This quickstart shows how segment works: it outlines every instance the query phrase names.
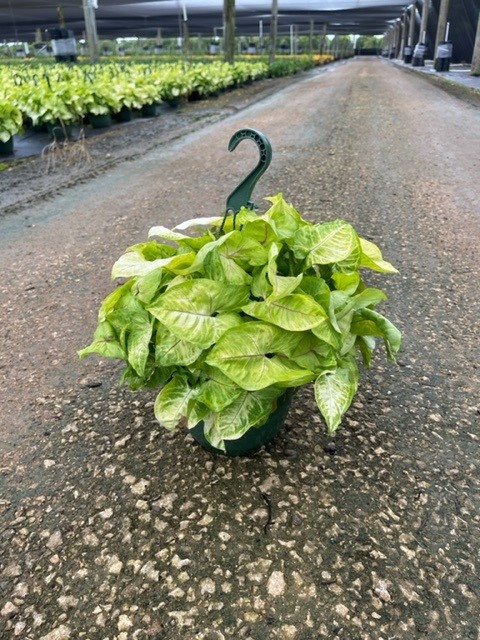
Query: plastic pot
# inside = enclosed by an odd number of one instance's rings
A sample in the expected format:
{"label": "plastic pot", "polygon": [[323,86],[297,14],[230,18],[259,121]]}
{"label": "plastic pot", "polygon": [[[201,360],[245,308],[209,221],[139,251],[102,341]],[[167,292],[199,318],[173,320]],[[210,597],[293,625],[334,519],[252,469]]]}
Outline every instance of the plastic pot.
{"label": "plastic pot", "polygon": [[0,140],[0,155],[9,155],[13,154],[13,136],[12,136],[5,142],[1,142]]}
{"label": "plastic pot", "polygon": [[96,129],[107,128],[111,126],[112,122],[110,114],[89,114],[88,120],[92,128]]}

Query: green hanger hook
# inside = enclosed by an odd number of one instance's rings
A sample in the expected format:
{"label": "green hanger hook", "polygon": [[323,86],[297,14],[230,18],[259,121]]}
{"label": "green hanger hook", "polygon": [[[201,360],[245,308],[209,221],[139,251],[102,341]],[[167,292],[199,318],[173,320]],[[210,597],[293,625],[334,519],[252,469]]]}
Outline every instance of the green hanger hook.
{"label": "green hanger hook", "polygon": [[231,138],[228,147],[228,151],[233,151],[242,140],[247,139],[253,140],[259,149],[260,156],[258,164],[232,192],[227,199],[226,204],[226,212],[236,215],[243,206],[251,209],[257,208],[251,200],[251,195],[256,184],[259,179],[267,169],[272,159],[272,150],[271,145],[267,137],[262,133],[256,130],[248,128],[244,128],[236,132]]}

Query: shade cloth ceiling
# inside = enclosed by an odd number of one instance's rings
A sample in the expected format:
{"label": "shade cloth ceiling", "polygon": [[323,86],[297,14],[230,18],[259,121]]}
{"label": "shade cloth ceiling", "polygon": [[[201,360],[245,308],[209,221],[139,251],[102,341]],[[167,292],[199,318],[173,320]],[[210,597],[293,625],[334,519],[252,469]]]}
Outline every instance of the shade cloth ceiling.
{"label": "shade cloth ceiling", "polygon": [[[223,7],[223,0],[99,0],[96,15],[99,37],[112,38],[124,36],[154,37],[159,27],[164,37],[180,36],[184,5],[191,36],[209,36],[216,32],[221,34]],[[407,3],[397,0],[278,0],[278,20],[279,34],[288,34],[291,25],[296,25],[299,33],[308,33],[312,20],[318,34],[324,23],[328,23],[328,34],[350,34],[375,35],[384,33],[392,20],[400,16]],[[33,41],[36,28],[45,31],[58,26],[57,6],[61,5],[67,28],[72,29],[78,38],[84,31],[82,0],[0,0],[0,40]],[[270,22],[271,0],[236,0],[236,26],[238,35],[253,35],[259,32],[260,21],[266,35]]]}

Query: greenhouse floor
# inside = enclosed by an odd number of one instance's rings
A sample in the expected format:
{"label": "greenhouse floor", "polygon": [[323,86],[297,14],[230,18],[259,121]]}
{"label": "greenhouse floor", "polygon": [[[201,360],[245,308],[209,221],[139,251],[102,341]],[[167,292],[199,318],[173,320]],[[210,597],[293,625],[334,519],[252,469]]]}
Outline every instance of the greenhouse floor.
{"label": "greenhouse floor", "polygon": [[[4,348],[0,353],[0,624],[2,640],[272,640],[478,640],[480,613],[478,562],[480,511],[478,452],[479,391],[478,290],[480,109],[415,73],[409,73],[383,59],[356,59],[245,94],[229,95],[228,102],[187,106],[183,111],[130,127],[128,137],[104,135],[89,143],[90,165],[71,164],[71,180],[62,158],[46,167],[38,158],[15,164],[0,174],[4,207],[0,222],[0,323]],[[274,151],[271,166],[255,188],[254,199],[264,211],[264,197],[281,191],[310,221],[344,218],[378,245],[399,270],[399,275],[364,274],[369,285],[386,288],[390,298],[382,308],[404,333],[397,367],[378,355],[362,376],[358,394],[335,438],[327,437],[310,388],[297,394],[284,429],[268,447],[248,458],[217,458],[198,447],[184,430],[168,434],[153,419],[154,392],[131,392],[117,384],[121,366],[93,357],[79,361],[75,352],[90,342],[101,300],[112,288],[110,267],[126,247],[145,240],[151,225],[171,226],[186,218],[220,214],[229,193],[256,163],[257,149],[247,140],[231,154],[226,149],[232,133],[245,126],[261,130],[269,137]],[[134,131],[152,135],[134,141]]]}
{"label": "greenhouse floor", "polygon": [[[439,73],[434,70],[433,61],[427,60],[424,67],[413,67],[410,65],[405,65],[401,60],[392,60],[391,62],[414,72],[427,74],[432,76],[440,81],[445,78],[459,85],[480,91],[480,77],[474,77],[470,75],[470,65],[452,64],[449,71]],[[0,159],[3,161],[25,158],[47,152],[49,147],[52,142],[51,136],[47,133],[39,133],[28,129],[25,133],[15,136],[15,150],[13,156],[5,156]],[[72,136],[74,140],[83,134],[88,138],[100,135],[105,132],[101,130],[95,130],[87,126],[83,129],[75,128]],[[134,126],[135,121],[124,123],[113,123],[114,130],[124,127]],[[161,109],[161,114],[168,113],[169,109],[167,105],[163,105]],[[480,95],[478,99],[480,103]]]}

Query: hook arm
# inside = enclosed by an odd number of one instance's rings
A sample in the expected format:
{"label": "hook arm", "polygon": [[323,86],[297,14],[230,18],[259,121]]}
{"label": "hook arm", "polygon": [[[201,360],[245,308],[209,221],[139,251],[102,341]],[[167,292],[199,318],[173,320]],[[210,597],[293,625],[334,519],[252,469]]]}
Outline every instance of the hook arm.
{"label": "hook arm", "polygon": [[256,166],[232,192],[227,199],[226,206],[226,212],[236,214],[243,206],[252,209],[256,207],[251,200],[251,195],[256,184],[259,179],[267,169],[270,164],[272,157],[272,150],[271,145],[267,137],[262,133],[254,129],[245,128],[236,132],[230,140],[228,147],[228,151],[233,151],[242,140],[247,139],[253,140],[257,146],[260,154],[259,160]]}

